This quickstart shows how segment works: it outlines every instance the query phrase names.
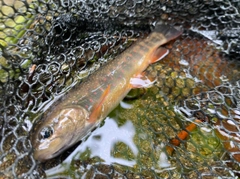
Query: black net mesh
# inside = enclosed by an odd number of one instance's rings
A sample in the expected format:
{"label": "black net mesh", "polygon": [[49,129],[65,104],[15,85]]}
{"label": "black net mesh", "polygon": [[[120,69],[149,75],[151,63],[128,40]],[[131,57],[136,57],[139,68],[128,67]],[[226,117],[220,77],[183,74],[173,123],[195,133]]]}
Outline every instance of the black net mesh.
{"label": "black net mesh", "polygon": [[[206,0],[202,1],[180,0],[109,0],[79,1],[69,0],[1,0],[0,5],[0,117],[0,178],[112,178],[234,178],[240,177],[240,80],[240,63],[239,59],[240,49],[240,2],[236,0]],[[170,54],[160,62],[150,66],[146,71],[150,76],[154,76],[157,80],[151,89],[132,91],[134,97],[128,101],[135,107],[127,111],[118,107],[112,115],[117,116],[116,123],[121,126],[131,125],[126,121],[130,120],[135,129],[133,140],[138,152],[136,155],[133,149],[124,142],[118,142],[112,147],[110,156],[136,162],[129,166],[115,160],[110,164],[98,156],[91,156],[91,149],[87,148],[75,157],[69,158],[78,145],[74,146],[55,159],[40,163],[33,158],[33,149],[29,138],[34,120],[58,95],[63,94],[96,70],[122,52],[138,39],[144,37],[151,31],[152,25],[160,21],[175,26],[179,26],[184,29],[183,35],[164,46],[170,50]],[[110,120],[106,120],[96,131],[108,124]]]}

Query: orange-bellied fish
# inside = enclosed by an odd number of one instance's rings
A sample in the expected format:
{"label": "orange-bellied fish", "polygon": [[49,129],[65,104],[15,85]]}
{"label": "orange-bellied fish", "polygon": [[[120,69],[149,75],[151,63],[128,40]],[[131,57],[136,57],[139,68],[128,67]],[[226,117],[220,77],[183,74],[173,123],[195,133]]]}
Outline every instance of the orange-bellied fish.
{"label": "orange-bellied fish", "polygon": [[112,61],[105,65],[87,78],[84,82],[70,90],[69,92],[54,103],[51,108],[44,113],[40,124],[33,128],[33,132],[31,139],[33,146],[35,159],[42,161],[55,157],[65,150],[79,141],[85,136],[103,119],[113,110],[132,88],[137,87],[144,87],[144,83],[141,74],[150,64],[158,61],[168,54],[168,49],[158,47],[177,37],[182,33],[174,28],[167,25],[158,24],[153,32],[146,38],[135,43]]}

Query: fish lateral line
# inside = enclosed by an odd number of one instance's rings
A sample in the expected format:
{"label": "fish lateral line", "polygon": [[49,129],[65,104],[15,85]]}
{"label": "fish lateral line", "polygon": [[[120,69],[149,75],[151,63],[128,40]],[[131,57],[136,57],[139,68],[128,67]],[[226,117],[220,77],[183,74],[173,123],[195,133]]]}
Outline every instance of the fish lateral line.
{"label": "fish lateral line", "polygon": [[96,122],[97,119],[101,112],[101,108],[103,103],[105,100],[107,96],[110,92],[110,85],[108,85],[108,86],[101,96],[98,104],[97,102],[92,108],[92,111],[89,117],[88,121],[89,123],[93,123]]}

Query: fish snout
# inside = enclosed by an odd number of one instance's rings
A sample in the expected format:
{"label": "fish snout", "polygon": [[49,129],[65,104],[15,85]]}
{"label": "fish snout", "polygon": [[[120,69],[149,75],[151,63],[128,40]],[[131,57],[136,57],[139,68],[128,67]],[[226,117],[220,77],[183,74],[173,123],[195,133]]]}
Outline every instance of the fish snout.
{"label": "fish snout", "polygon": [[65,146],[64,145],[61,138],[54,138],[54,140],[52,140],[46,139],[45,141],[38,144],[38,148],[37,146],[34,150],[34,154],[33,155],[35,159],[42,162],[55,157],[61,153],[64,149]]}

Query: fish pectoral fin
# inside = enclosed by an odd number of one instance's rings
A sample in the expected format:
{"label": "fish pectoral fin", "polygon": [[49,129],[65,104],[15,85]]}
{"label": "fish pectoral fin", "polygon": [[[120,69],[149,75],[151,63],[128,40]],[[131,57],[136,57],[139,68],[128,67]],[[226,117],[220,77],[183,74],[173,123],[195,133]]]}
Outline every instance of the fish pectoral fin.
{"label": "fish pectoral fin", "polygon": [[161,47],[158,48],[153,51],[153,53],[151,53],[149,57],[148,57],[150,61],[150,63],[154,63],[161,60],[162,59],[166,56],[168,55],[169,51],[168,49]]}
{"label": "fish pectoral fin", "polygon": [[108,86],[101,96],[99,100],[92,108],[91,113],[88,120],[89,123],[93,123],[96,122],[96,121],[100,115],[102,111],[101,112],[102,106],[102,105],[110,91],[110,85],[108,85]]}
{"label": "fish pectoral fin", "polygon": [[156,78],[155,80],[151,80],[145,75],[138,75],[136,76],[131,78],[130,81],[131,88],[148,88],[152,86],[156,81]]}

